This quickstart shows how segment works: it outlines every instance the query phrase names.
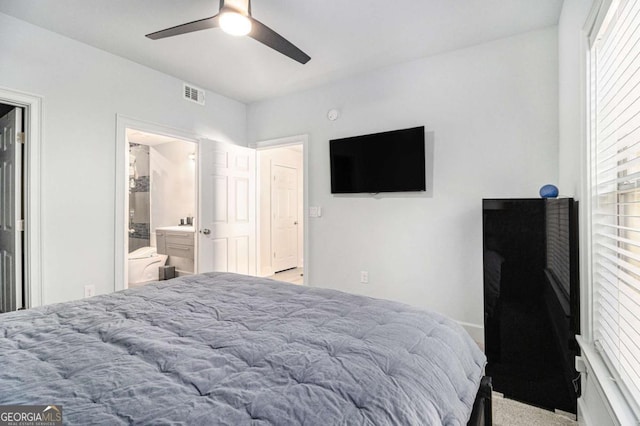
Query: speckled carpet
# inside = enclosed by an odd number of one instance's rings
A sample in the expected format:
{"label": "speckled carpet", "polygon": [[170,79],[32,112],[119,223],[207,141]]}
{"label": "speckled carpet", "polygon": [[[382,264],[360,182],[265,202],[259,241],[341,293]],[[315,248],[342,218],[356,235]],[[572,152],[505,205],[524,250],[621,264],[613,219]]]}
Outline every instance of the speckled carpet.
{"label": "speckled carpet", "polygon": [[564,415],[559,414],[549,411],[504,398],[498,394],[494,393],[493,398],[493,426],[574,426],[578,424],[577,422]]}

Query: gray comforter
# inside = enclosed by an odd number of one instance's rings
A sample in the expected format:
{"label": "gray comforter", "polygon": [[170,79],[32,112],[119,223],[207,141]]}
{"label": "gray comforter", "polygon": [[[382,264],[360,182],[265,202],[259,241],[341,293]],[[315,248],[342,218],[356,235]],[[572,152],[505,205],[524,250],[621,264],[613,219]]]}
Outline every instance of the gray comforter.
{"label": "gray comforter", "polygon": [[228,273],[214,273],[186,277],[89,299],[0,315],[0,404],[62,404],[65,424],[106,424],[281,425],[294,424],[317,425],[351,424],[406,425],[464,425],[468,420],[486,358],[459,324],[441,315],[393,302]]}

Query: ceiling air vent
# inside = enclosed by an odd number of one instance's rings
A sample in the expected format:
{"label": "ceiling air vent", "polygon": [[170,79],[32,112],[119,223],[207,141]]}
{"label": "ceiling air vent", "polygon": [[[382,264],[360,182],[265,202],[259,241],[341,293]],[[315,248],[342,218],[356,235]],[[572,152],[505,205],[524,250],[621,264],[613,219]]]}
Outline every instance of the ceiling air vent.
{"label": "ceiling air vent", "polygon": [[205,105],[205,94],[204,90],[198,88],[188,84],[184,82],[183,87],[183,98],[190,101],[197,103],[201,105]]}

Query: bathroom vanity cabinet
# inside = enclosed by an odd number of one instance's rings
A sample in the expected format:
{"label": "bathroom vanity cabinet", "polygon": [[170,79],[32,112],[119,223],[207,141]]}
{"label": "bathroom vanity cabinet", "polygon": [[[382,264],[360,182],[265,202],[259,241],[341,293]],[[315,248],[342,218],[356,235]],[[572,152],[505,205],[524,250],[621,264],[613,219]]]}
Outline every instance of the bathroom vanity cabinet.
{"label": "bathroom vanity cabinet", "polygon": [[190,274],[194,272],[195,244],[195,229],[191,226],[172,226],[170,227],[164,227],[156,228],[156,238],[157,252],[160,254],[165,254],[169,256],[168,264],[176,267],[179,273],[185,274]]}

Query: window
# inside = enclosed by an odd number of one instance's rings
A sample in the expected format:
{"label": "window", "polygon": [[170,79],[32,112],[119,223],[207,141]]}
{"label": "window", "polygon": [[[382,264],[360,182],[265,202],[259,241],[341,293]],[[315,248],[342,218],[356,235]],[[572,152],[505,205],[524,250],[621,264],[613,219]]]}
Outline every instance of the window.
{"label": "window", "polygon": [[590,46],[589,63],[590,103],[589,119],[591,146],[590,164],[591,180],[591,240],[593,323],[593,336],[596,348],[604,359],[622,392],[637,409],[640,398],[640,0],[612,1]]}

